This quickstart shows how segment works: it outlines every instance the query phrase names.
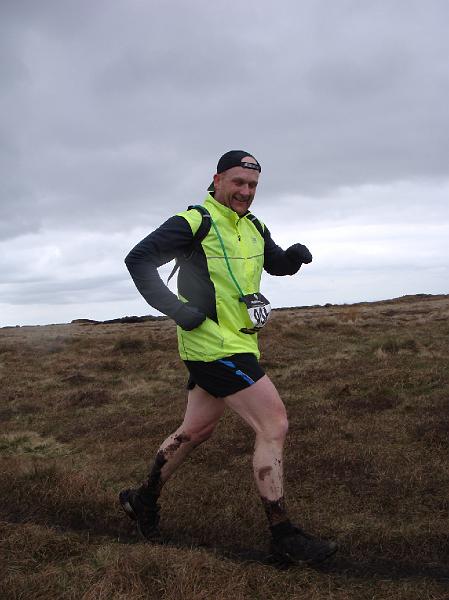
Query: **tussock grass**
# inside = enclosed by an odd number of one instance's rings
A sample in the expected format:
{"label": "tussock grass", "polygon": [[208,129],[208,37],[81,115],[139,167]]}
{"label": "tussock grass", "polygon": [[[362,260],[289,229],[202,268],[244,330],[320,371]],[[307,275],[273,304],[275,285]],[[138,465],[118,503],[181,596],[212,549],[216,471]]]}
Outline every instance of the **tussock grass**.
{"label": "tussock grass", "polygon": [[305,528],[338,539],[342,548],[333,562],[318,568],[280,570],[262,561],[267,543],[266,523],[251,477],[252,434],[234,414],[226,413],[213,438],[196,451],[170,482],[162,497],[162,529],[166,545],[139,543],[133,524],[122,515],[116,501],[118,490],[143,480],[161,439],[177,427],[184,412],[187,371],[177,357],[175,327],[168,321],[121,324],[7,328],[0,330],[0,398],[0,597],[7,599],[214,599],[392,600],[447,599],[449,580],[449,346],[449,297],[418,296],[377,303],[275,311],[265,333],[261,334],[262,363],[277,386],[287,406],[290,423],[285,465],[287,501],[292,517]]}
{"label": "tussock grass", "polygon": [[106,389],[102,389],[92,388],[90,389],[85,389],[69,393],[66,398],[66,402],[68,406],[77,407],[92,407],[104,405],[112,401],[112,394]]}
{"label": "tussock grass", "polygon": [[138,338],[123,337],[117,341],[114,345],[113,350],[125,353],[133,354],[137,352],[141,352],[145,349],[145,344],[143,340]]}
{"label": "tussock grass", "polygon": [[74,373],[66,376],[62,378],[63,382],[71,386],[79,386],[84,385],[93,381],[94,381],[93,377],[87,376],[80,372],[74,372]]}
{"label": "tussock grass", "polygon": [[18,431],[18,432],[0,435],[0,454],[5,455],[22,455],[26,454],[36,456],[44,456],[51,457],[66,453],[65,447],[52,438],[46,438],[33,431]]}
{"label": "tussock grass", "polygon": [[410,337],[401,338],[393,337],[388,336],[384,339],[375,343],[378,344],[378,348],[384,353],[391,354],[395,354],[401,352],[405,352],[416,353],[419,351],[418,346],[416,340]]}

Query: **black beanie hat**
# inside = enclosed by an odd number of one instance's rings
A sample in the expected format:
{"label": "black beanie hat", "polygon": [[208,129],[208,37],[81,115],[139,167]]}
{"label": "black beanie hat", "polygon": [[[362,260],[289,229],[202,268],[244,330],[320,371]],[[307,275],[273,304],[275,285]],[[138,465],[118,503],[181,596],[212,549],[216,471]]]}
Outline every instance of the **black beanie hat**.
{"label": "black beanie hat", "polygon": [[[241,150],[231,150],[222,155],[217,164],[217,174],[221,173],[231,168],[238,166],[254,170],[261,172],[261,167],[259,163],[251,153]],[[250,157],[254,159],[256,163],[242,161],[245,157]],[[207,191],[214,191],[214,185],[212,181]]]}

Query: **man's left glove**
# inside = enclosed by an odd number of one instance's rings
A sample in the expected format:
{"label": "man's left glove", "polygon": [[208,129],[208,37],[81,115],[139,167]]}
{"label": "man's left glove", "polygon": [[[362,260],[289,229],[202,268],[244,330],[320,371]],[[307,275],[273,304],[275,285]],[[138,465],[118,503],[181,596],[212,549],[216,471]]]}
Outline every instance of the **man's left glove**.
{"label": "man's left glove", "polygon": [[173,318],[177,324],[179,326],[186,331],[190,331],[201,325],[206,318],[206,315],[197,308],[187,303],[180,306],[173,316]]}
{"label": "man's left glove", "polygon": [[287,256],[292,260],[296,261],[300,263],[308,264],[312,262],[312,256],[310,252],[306,246],[299,243],[296,243],[288,248],[286,251]]}

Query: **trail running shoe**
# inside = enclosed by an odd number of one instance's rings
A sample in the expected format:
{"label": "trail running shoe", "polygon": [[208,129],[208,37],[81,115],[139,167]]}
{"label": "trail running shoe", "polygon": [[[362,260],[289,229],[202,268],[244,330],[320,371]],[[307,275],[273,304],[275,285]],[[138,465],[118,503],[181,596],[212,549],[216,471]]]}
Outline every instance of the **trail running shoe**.
{"label": "trail running shoe", "polygon": [[328,540],[322,540],[311,535],[305,532],[296,526],[293,526],[292,531],[278,539],[273,537],[271,541],[271,552],[275,559],[287,564],[292,564],[296,565],[305,564],[316,564],[325,560],[334,554],[338,548],[335,542]]}
{"label": "trail running shoe", "polygon": [[127,489],[119,493],[119,501],[123,509],[128,516],[136,522],[138,531],[141,536],[147,540],[153,540],[159,538],[160,534],[158,526],[160,518],[159,512],[161,507],[157,504],[148,505],[143,503],[139,497],[137,490]]}

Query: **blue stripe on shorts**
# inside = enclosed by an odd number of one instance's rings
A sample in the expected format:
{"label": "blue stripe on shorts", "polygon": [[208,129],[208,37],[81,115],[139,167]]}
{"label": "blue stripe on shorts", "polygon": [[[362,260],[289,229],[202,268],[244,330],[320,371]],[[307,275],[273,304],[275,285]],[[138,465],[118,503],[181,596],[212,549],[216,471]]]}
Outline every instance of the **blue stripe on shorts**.
{"label": "blue stripe on shorts", "polygon": [[229,361],[220,359],[217,361],[233,369],[235,369],[234,373],[238,376],[244,379],[247,383],[251,385],[255,383],[253,379],[246,374],[241,371],[241,370],[237,369],[235,364],[231,361]]}

